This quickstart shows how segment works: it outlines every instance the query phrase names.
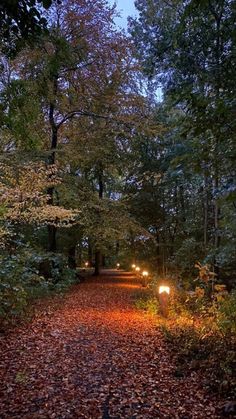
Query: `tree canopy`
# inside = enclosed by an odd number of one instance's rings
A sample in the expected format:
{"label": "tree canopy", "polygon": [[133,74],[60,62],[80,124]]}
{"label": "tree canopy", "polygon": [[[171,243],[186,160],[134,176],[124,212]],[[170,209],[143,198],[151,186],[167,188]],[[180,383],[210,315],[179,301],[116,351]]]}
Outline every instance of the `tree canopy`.
{"label": "tree canopy", "polygon": [[[160,275],[173,275],[181,286],[192,287],[197,274],[196,263],[211,266],[218,282],[223,281],[229,289],[235,287],[235,130],[235,3],[227,0],[182,1],[176,0],[135,1],[138,17],[129,20],[129,35],[117,28],[114,22],[117,10],[102,0],[64,0],[59,2],[24,0],[1,3],[0,11],[2,40],[1,53],[0,105],[1,162],[0,166],[1,210],[1,244],[5,258],[15,256],[20,264],[24,258],[40,258],[55,267],[55,258],[75,269],[87,260],[99,272],[100,265],[112,266],[118,261],[127,267],[135,260],[144,261],[149,268]],[[162,101],[156,99],[156,88],[162,89]],[[20,277],[16,275],[15,282],[20,282]],[[14,54],[9,53],[14,46]]]}

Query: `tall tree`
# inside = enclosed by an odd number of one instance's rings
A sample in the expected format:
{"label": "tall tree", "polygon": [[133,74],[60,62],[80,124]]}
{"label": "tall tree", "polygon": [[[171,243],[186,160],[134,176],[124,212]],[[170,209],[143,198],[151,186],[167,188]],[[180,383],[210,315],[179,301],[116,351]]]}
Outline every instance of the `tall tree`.
{"label": "tall tree", "polygon": [[[184,147],[187,152],[182,159],[199,175],[203,190],[203,198],[204,212],[202,220],[204,235],[205,254],[214,264],[219,274],[221,241],[228,240],[223,234],[222,226],[226,212],[221,207],[223,195],[233,197],[232,181],[234,174],[234,161],[233,145],[235,141],[235,125],[232,121],[232,116],[234,105],[235,85],[234,81],[235,55],[235,33],[234,29],[236,16],[234,2],[225,0],[180,2],[179,0],[170,2],[155,0],[157,1],[136,1],[136,6],[140,14],[139,18],[135,20],[130,19],[130,29],[137,48],[138,55],[143,64],[144,72],[162,86],[166,103],[181,110],[182,115],[177,123]],[[181,155],[174,163],[181,165]],[[205,249],[211,245],[211,251]],[[231,189],[226,191],[229,184]]]}
{"label": "tall tree", "polygon": [[36,40],[47,28],[47,20],[43,14],[52,4],[52,0],[2,0],[0,7],[0,19],[1,49],[9,55],[15,55],[19,49],[25,45],[25,42],[31,42]]}

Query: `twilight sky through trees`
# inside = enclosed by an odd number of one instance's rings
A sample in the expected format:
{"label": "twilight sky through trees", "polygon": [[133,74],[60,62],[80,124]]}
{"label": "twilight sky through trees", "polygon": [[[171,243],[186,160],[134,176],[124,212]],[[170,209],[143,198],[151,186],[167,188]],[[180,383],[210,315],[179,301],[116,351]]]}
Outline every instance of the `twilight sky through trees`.
{"label": "twilight sky through trees", "polygon": [[132,16],[135,14],[136,10],[134,4],[134,0],[119,0],[113,1],[115,0],[109,0],[109,4],[110,3],[113,5],[115,2],[117,5],[117,9],[120,13],[122,17],[116,19],[118,25],[126,29],[127,25],[127,18],[128,16]]}

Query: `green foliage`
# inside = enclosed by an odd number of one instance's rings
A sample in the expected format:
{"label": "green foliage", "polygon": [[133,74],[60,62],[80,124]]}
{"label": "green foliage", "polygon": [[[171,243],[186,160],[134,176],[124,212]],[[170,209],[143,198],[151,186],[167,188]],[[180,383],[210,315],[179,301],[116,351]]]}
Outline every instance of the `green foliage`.
{"label": "green foliage", "polygon": [[[179,310],[180,299],[174,314],[173,310],[172,317],[175,313],[175,323],[171,322],[171,319],[162,326],[164,330],[164,334],[168,342],[176,348],[177,352],[177,368],[176,373],[179,377],[185,375],[196,369],[204,371],[206,386],[215,392],[219,392],[233,395],[236,390],[236,384],[235,365],[236,361],[234,348],[236,341],[236,318],[235,314],[236,302],[236,297],[235,292],[228,294],[224,285],[216,285],[210,299],[205,292],[204,288],[197,287],[194,293],[189,294],[186,300],[181,303],[185,306],[183,310]],[[172,306],[172,310],[176,307]]]}
{"label": "green foliage", "polygon": [[[152,80],[154,85],[161,84],[164,97],[163,105],[156,107],[156,118],[162,118],[165,128],[160,137],[153,140],[150,135],[146,142],[146,148],[139,151],[141,163],[147,162],[152,171],[156,165],[161,178],[155,185],[150,182],[143,183],[137,187],[134,195],[142,205],[140,210],[134,206],[142,220],[143,224],[155,234],[159,251],[156,259],[157,265],[162,265],[162,269],[178,270],[181,275],[191,277],[195,274],[193,269],[195,261],[214,264],[218,275],[230,288],[235,287],[235,218],[235,139],[236,125],[231,119],[235,101],[235,76],[232,76],[235,65],[235,53],[234,49],[235,35],[234,25],[235,17],[235,6],[230,0],[222,1],[183,2],[178,0],[169,2],[158,0],[153,2],[137,0],[138,17],[130,20],[130,29],[136,48],[136,52],[143,67],[144,74]],[[158,149],[155,156],[153,152],[154,144]],[[155,212],[151,211],[155,204]]]}
{"label": "green foliage", "polygon": [[20,284],[13,278],[6,277],[4,283],[2,280],[0,283],[0,323],[4,320],[9,320],[10,318],[18,316],[23,313],[27,303],[26,298],[26,293],[22,285]]}
{"label": "green foliage", "polygon": [[[58,11],[55,1],[48,15],[49,29],[47,33],[41,31],[46,22],[43,11],[34,6],[42,5],[47,9],[52,1],[21,0],[26,7],[16,13],[4,1],[1,10],[3,38],[9,52],[15,44],[15,35],[32,36],[37,32],[41,36],[40,42],[21,51],[13,62],[3,56],[1,71],[0,113],[1,157],[4,165],[8,158],[12,161],[10,179],[1,167],[1,188],[3,200],[0,210],[0,218],[6,220],[6,210],[9,205],[13,209],[0,231],[0,246],[11,254],[1,259],[6,269],[1,278],[2,284],[11,284],[13,300],[23,301],[25,292],[27,296],[62,288],[74,278],[74,272],[67,269],[65,257],[69,256],[70,266],[88,258],[92,265],[101,255],[114,264],[119,260],[123,267],[138,259],[149,270],[156,270],[159,278],[171,279],[178,276],[178,285],[188,290],[194,288],[195,265],[198,260],[201,286],[191,294],[171,292],[169,317],[198,314],[202,318],[221,319],[222,325],[228,322],[230,304],[234,305],[234,300],[220,302],[220,293],[213,290],[213,283],[223,282],[230,289],[235,288],[235,265],[236,226],[235,219],[235,93],[235,9],[232,1],[188,1],[135,1],[140,17],[130,20],[131,41],[113,26],[114,11],[103,0],[94,2],[82,1],[81,7],[74,7],[74,2],[62,2]],[[51,167],[53,161],[61,181],[43,183],[37,191],[35,187],[40,179],[40,171],[30,169],[31,164],[40,160]],[[8,240],[6,233],[9,222],[16,227],[14,232],[34,248],[41,242],[43,248],[58,249],[64,256],[17,248],[16,239]],[[154,91],[160,81],[163,91],[163,103],[156,103]],[[216,277],[203,278],[212,271],[205,268],[209,264],[213,265]],[[17,175],[20,160],[24,165],[24,177]],[[137,58],[150,82],[141,76]],[[51,228],[42,232],[42,224]],[[48,178],[53,181],[53,173],[49,172]],[[157,307],[154,299],[149,307]],[[60,227],[69,226],[67,233]],[[151,78],[155,89],[150,90]],[[229,330],[234,328],[231,318]],[[75,209],[74,218],[69,208]],[[21,2],[14,0],[16,6]]]}
{"label": "green foliage", "polygon": [[35,150],[39,150],[42,146],[45,139],[45,133],[43,129],[43,118],[42,111],[40,107],[40,99],[36,94],[36,89],[34,83],[23,80],[12,80],[1,93],[1,105],[4,112],[2,123],[2,136],[8,138],[10,137],[12,142],[14,138],[15,146],[25,151]]}
{"label": "green foliage", "polygon": [[218,310],[217,315],[217,324],[220,330],[224,336],[228,336],[232,335],[236,336],[236,292],[234,291],[230,294],[229,294],[224,298],[220,301]]}
{"label": "green foliage", "polygon": [[204,383],[205,387],[214,392],[229,397],[234,397],[236,389],[235,363],[236,363],[234,347],[235,345],[235,339],[230,339],[223,337],[217,332],[217,328],[214,329],[214,325],[202,327],[198,327],[193,324],[189,325],[184,319],[178,326],[168,323],[162,324],[162,331],[167,342],[172,345],[176,353],[176,367],[175,376],[180,377],[187,376],[196,370],[202,372],[204,379]]}
{"label": "green foliage", "polygon": [[[204,385],[213,392],[234,397],[236,389],[236,372],[235,368],[236,360],[235,354],[236,334],[236,292],[228,293],[225,286],[220,284],[215,284],[212,289],[212,293],[208,295],[207,288],[202,285],[211,279],[211,272],[208,266],[198,265],[203,279],[201,287],[196,287],[195,291],[189,292],[183,291],[175,291],[172,285],[168,306],[168,318],[163,318],[160,313],[159,301],[149,294],[138,298],[135,304],[137,308],[148,312],[157,315],[157,323],[161,330],[165,339],[173,348],[176,354],[176,369],[174,374],[179,378],[187,376],[196,370],[202,372],[204,379]],[[153,282],[153,290],[154,292],[160,278],[156,278]]]}
{"label": "green foliage", "polygon": [[[30,275],[30,271],[31,272],[38,275],[43,275],[47,279],[51,281],[52,285],[56,285],[58,282],[62,282],[68,280],[68,282],[76,279],[75,271],[68,268],[66,262],[66,258],[61,254],[57,254],[46,252],[48,253],[42,252],[38,252],[32,253],[30,252],[27,259],[27,264],[25,265],[26,269],[27,275]],[[34,283],[34,276],[33,281]]]}
{"label": "green foliage", "polygon": [[73,283],[77,281],[76,272],[68,268],[65,258],[59,254],[46,254],[27,249],[21,251],[14,255],[2,255],[0,262],[0,321],[8,321],[23,314],[27,305],[32,299],[42,297],[53,292],[60,292],[64,291]]}
{"label": "green foliage", "polygon": [[16,54],[17,50],[24,45],[23,41],[35,39],[46,29],[47,21],[42,12],[42,8],[47,9],[52,5],[52,0],[2,0],[0,11],[0,32],[4,49],[9,54]]}
{"label": "green foliage", "polygon": [[154,298],[140,298],[136,300],[135,303],[136,308],[143,310],[150,314],[155,315],[158,313],[158,301]]}
{"label": "green foliage", "polygon": [[180,246],[176,251],[172,262],[173,266],[175,263],[179,267],[181,275],[185,276],[187,275],[191,276],[193,272],[193,267],[196,261],[197,260],[201,258],[203,256],[202,251],[199,245],[199,244],[194,237],[190,237],[185,240],[183,240]]}

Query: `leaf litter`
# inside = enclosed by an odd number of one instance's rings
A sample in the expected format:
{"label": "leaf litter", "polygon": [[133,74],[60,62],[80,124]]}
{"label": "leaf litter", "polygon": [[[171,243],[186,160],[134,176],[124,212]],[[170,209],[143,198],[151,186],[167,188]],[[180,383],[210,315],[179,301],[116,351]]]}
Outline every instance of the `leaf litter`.
{"label": "leaf litter", "polygon": [[33,320],[28,324],[21,325],[0,338],[0,419],[15,418],[32,419],[36,418],[61,419],[67,418],[116,419],[122,418],[139,419],[172,418],[187,419],[194,418],[198,419],[219,418],[218,409],[219,402],[204,391],[201,382],[201,376],[195,372],[191,376],[179,378],[175,377],[175,356],[166,345],[154,316],[142,312],[134,307],[133,299],[139,288],[135,278],[126,272],[115,276],[112,272],[98,278],[90,279],[83,283],[75,286],[58,302],[56,298],[41,304]]}

